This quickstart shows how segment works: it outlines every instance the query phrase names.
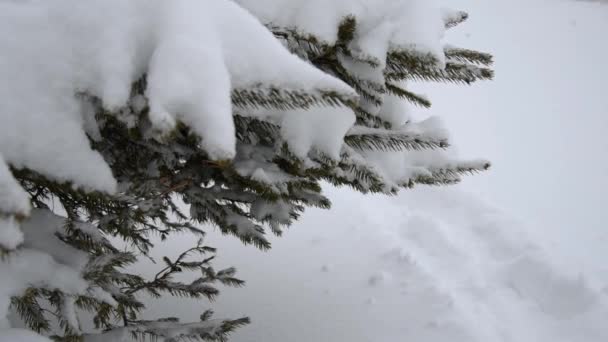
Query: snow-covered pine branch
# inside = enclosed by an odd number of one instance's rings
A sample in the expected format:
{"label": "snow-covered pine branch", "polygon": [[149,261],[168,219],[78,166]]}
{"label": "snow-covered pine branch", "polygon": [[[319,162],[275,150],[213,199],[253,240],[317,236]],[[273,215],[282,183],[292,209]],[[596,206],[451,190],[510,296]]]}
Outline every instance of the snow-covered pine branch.
{"label": "snow-covered pine branch", "polygon": [[[451,155],[446,132],[435,118],[415,123],[409,117],[410,104],[429,108],[430,100],[407,89],[407,81],[417,79],[467,83],[492,77],[491,56],[470,50],[444,47],[441,41],[444,29],[466,19],[466,14],[448,15],[425,0],[339,0],[212,0],[86,0],[24,1],[0,0],[0,33],[0,59],[0,274],[0,340],[47,341],[40,335],[12,327],[6,317],[9,310],[16,311],[30,330],[64,341],[127,341],[134,338],[221,340],[248,319],[210,319],[206,312],[197,323],[182,323],[172,318],[142,321],[139,293],[213,299],[219,292],[217,285],[241,286],[232,268],[216,272],[211,265],[216,251],[200,242],[173,261],[167,257],[152,280],[125,270],[154,246],[177,232],[189,232],[203,239],[205,222],[260,248],[270,248],[265,229],[279,234],[310,206],[329,208],[330,201],[322,195],[321,181],[366,192],[394,193],[417,184],[449,184],[459,181],[461,175],[488,168],[488,162],[460,162]],[[186,284],[174,278],[185,271],[198,271],[202,276]],[[84,311],[91,312],[94,331],[85,331],[81,318]]]}

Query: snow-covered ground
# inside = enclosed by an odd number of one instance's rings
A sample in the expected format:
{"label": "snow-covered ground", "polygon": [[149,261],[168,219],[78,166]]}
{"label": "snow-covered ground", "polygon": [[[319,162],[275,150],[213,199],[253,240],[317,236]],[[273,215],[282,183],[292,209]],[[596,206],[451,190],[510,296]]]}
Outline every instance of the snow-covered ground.
{"label": "snow-covered ground", "polygon": [[[528,236],[525,226],[457,189],[429,189],[408,193],[398,198],[364,197],[347,190],[329,191],[336,204],[331,212],[313,210],[283,238],[275,240],[273,249],[266,254],[251,248],[245,250],[233,239],[212,239],[222,252],[218,261],[221,265],[236,264],[239,268],[239,275],[248,281],[244,288],[226,290],[213,306],[223,315],[251,315],[253,325],[238,331],[233,340],[240,342],[269,341],[351,341],[355,342],[408,340],[424,342],[462,341],[607,341],[608,333],[603,322],[608,312],[605,299],[596,286],[582,276],[565,272]],[[186,317],[195,318],[204,308],[193,306],[191,302],[169,299],[150,303],[150,312],[178,312]],[[186,237],[172,240],[169,248],[177,249],[190,241]]]}
{"label": "snow-covered ground", "polygon": [[[451,7],[459,7],[471,13],[470,22],[450,32],[450,42],[493,52],[496,56],[497,80],[470,88],[447,85],[420,85],[434,101],[432,113],[441,115],[453,132],[453,140],[467,155],[487,157],[495,162],[493,170],[450,189],[419,188],[396,197],[362,196],[349,190],[326,188],[335,205],[331,211],[312,210],[282,238],[273,240],[273,249],[266,253],[242,247],[236,239],[212,236],[210,243],[220,248],[219,266],[235,265],[247,283],[245,288],[225,290],[213,307],[224,316],[250,315],[254,323],[234,334],[234,342],[387,341],[441,342],[445,341],[522,342],[593,342],[608,341],[608,330],[605,323],[608,312],[606,248],[608,213],[603,207],[603,195],[608,193],[608,162],[604,159],[608,148],[608,103],[604,83],[608,76],[608,45],[604,37],[608,29],[608,7],[598,3],[532,0],[488,1],[464,0],[449,2]],[[168,299],[149,303],[150,313],[180,313],[183,317],[196,318],[205,309],[186,301]],[[171,240],[161,254],[192,242],[186,237]]]}
{"label": "snow-covered ground", "polygon": [[608,284],[608,267],[605,262],[608,242],[608,213],[605,209],[605,195],[608,191],[608,136],[604,133],[608,127],[608,101],[605,81],[608,77],[608,44],[605,36],[608,31],[608,6],[597,2],[584,2],[563,0],[497,1],[458,0],[449,2],[451,6],[463,8],[470,12],[470,21],[451,31],[448,37],[451,43],[477,47],[495,53],[496,79],[491,82],[477,84],[470,88],[447,85],[421,85],[434,101],[433,113],[440,115],[453,134],[452,141],[464,153],[487,158],[493,162],[493,169],[484,175],[467,179],[465,187],[491,200],[504,210],[528,222],[530,233],[549,246],[555,257],[564,259],[570,269],[596,276]]}

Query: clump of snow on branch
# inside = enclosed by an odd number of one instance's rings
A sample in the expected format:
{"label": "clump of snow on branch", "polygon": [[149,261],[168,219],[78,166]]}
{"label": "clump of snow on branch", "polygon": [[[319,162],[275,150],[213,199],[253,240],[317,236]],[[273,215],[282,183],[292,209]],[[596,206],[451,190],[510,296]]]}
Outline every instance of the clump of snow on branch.
{"label": "clump of snow on branch", "polygon": [[[258,20],[230,1],[195,1],[189,0],[167,1],[79,1],[59,0],[51,3],[40,1],[18,2],[0,1],[0,27],[3,32],[19,32],[18,36],[3,35],[0,39],[0,49],[4,52],[0,61],[0,72],[8,82],[0,83],[0,153],[9,164],[19,168],[26,167],[58,181],[70,181],[85,188],[110,192],[115,191],[116,185],[109,169],[100,156],[90,148],[84,129],[91,121],[85,115],[75,94],[85,92],[98,96],[107,108],[125,107],[129,99],[131,84],[148,72],[147,94],[151,109],[149,118],[161,135],[172,129],[180,119],[203,138],[203,148],[215,159],[233,158],[235,151],[235,140],[230,97],[231,89],[247,88],[255,85],[305,91],[331,90],[355,97],[355,92],[339,80],[325,74],[289,53]],[[107,18],[113,18],[109,26]],[[99,13],[108,14],[100,18]]]}
{"label": "clump of snow on branch", "polygon": [[[0,272],[5,275],[0,281],[0,328],[8,328],[8,323],[6,319],[11,297],[22,295],[24,290],[29,287],[41,287],[53,290],[57,289],[65,293],[63,312],[74,331],[79,331],[79,324],[76,315],[74,299],[78,295],[87,295],[112,305],[116,304],[109,293],[88,283],[83,277],[89,265],[89,258],[88,254],[69,245],[56,238],[57,234],[65,233],[66,220],[45,209],[34,209],[21,226],[23,232],[21,248],[17,251],[7,256],[0,264]],[[91,234],[90,230],[86,229],[83,222],[73,227],[84,234]],[[0,335],[4,335],[6,330],[1,330]],[[13,331],[9,333],[17,335],[18,331]]]}
{"label": "clump of snow on branch", "polygon": [[[383,151],[349,151],[351,159],[360,157],[361,163],[380,174],[385,182],[392,183],[396,186],[415,182],[431,184],[449,184],[459,181],[459,174],[484,170],[490,165],[484,161],[463,165],[456,161],[453,150],[444,151],[448,146],[446,133],[438,119],[434,118],[417,123],[411,121],[412,103],[389,92],[385,88],[392,85],[406,89],[406,81],[389,81],[386,72],[389,67],[386,63],[390,53],[405,53],[425,59],[431,69],[444,70],[447,61],[442,39],[446,29],[467,19],[467,13],[443,9],[434,1],[404,0],[400,1],[390,0],[323,1],[261,0],[235,0],[258,17],[270,27],[280,30],[291,30],[303,37],[312,37],[322,45],[333,46],[339,42],[339,28],[345,18],[353,18],[356,22],[354,37],[348,44],[349,53],[337,54],[338,61],[350,75],[361,81],[383,89],[377,92],[371,91],[377,98],[371,101],[362,95],[358,104],[364,111],[392,125],[392,130],[371,131],[362,126],[354,126],[345,134],[353,139],[364,134],[382,136],[410,133],[411,142],[399,142],[417,150],[424,145],[427,149],[423,151],[388,151],[380,145],[373,146]],[[281,125],[283,138],[288,141],[292,152],[304,159],[311,146],[335,159],[342,150],[329,149],[323,144],[313,143],[306,125],[299,122],[287,122]],[[302,116],[314,114],[314,110],[303,113],[291,111],[296,115],[283,114],[303,122],[315,123]],[[277,122],[266,110],[258,117]],[[423,95],[415,95],[423,103],[430,103]],[[325,130],[329,125],[315,125],[315,130]],[[414,146],[421,139],[422,145]],[[395,187],[389,186],[387,191]]]}
{"label": "clump of snow on branch", "polygon": [[24,216],[28,214],[30,210],[30,204],[26,193],[19,185],[10,172],[9,168],[0,155],[0,247],[9,250],[16,248],[19,244],[23,242],[23,234],[19,229],[17,220],[14,216]]}
{"label": "clump of snow on branch", "polygon": [[[349,128],[355,123],[355,117],[350,109],[338,108],[328,110],[320,108],[312,108],[307,110],[297,110],[288,112],[281,128],[283,136],[292,148],[292,152],[301,157],[305,157],[309,150],[313,147],[333,158],[338,159],[344,136]],[[332,120],[327,120],[328,115],[331,115]],[[326,132],[326,134],[315,134],[318,132]]]}
{"label": "clump of snow on branch", "polygon": [[385,56],[390,45],[412,48],[422,53],[432,53],[438,58],[443,58],[442,47],[440,43],[444,30],[444,20],[435,1],[403,0],[337,0],[333,1],[317,0],[235,0],[256,15],[262,22],[274,24],[281,27],[293,28],[309,33],[330,44],[335,43],[338,31],[338,25],[345,16],[353,16],[359,20],[358,38],[358,44],[361,51],[376,57],[380,60]]}

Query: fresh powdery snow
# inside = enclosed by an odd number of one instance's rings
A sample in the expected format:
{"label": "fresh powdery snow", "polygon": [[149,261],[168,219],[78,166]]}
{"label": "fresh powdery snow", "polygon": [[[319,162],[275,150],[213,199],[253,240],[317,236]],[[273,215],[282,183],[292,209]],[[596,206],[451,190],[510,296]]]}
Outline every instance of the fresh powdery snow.
{"label": "fresh powdery snow", "polygon": [[282,27],[293,28],[306,33],[311,33],[327,43],[335,43],[337,36],[338,24],[345,16],[352,16],[359,20],[358,35],[358,48],[383,62],[383,58],[388,50],[389,46],[408,48],[413,48],[422,53],[431,53],[443,61],[443,50],[440,40],[443,35],[444,27],[442,13],[434,0],[429,1],[411,0],[336,0],[332,1],[320,0],[234,0],[258,17],[262,22],[276,25]]}
{"label": "fresh powdery snow", "polygon": [[[355,195],[350,189],[335,189],[328,186],[326,190],[334,205],[331,211],[312,209],[282,237],[273,241],[273,248],[268,252],[239,248],[239,242],[213,234],[208,241],[219,248],[218,265],[237,265],[239,276],[247,281],[246,287],[236,289],[225,289],[213,305],[218,314],[250,315],[252,324],[236,332],[232,338],[234,342],[277,341],[305,342],[316,341],[386,342],[395,341],[444,342],[519,342],[523,341],[600,342],[608,340],[605,318],[608,313],[608,303],[599,284],[583,275],[565,271],[561,264],[552,260],[541,242],[534,241],[528,232],[542,228],[526,225],[459,188],[416,188],[397,197]],[[179,313],[184,320],[197,318],[201,309],[187,300],[165,298],[147,303],[151,318],[161,312]],[[178,236],[157,251],[157,256],[177,253],[192,239]],[[140,265],[138,269],[154,275],[154,267]]]}
{"label": "fresh powdery snow", "polygon": [[216,160],[234,157],[235,139],[230,97],[232,89],[259,87],[263,89],[272,87],[313,93],[320,90],[334,91],[354,98],[356,93],[341,81],[321,72],[288,52],[272,34],[254,17],[231,1],[160,0],[54,1],[4,1],[0,2],[0,74],[5,81],[0,84],[0,152],[8,164],[18,167],[28,167],[60,181],[72,181],[77,186],[110,192],[115,190],[116,185],[109,169],[100,156],[90,148],[85,134],[95,130],[75,94],[85,91],[99,97],[108,108],[118,108],[127,105],[131,83],[148,71],[147,93],[151,110],[150,119],[160,134],[173,128],[177,120],[183,121],[204,138],[203,146]]}
{"label": "fresh powdery snow", "polygon": [[[27,215],[30,210],[29,200],[27,195],[10,173],[8,167],[0,155],[0,213]],[[17,221],[13,215],[4,216],[0,215],[0,247],[8,249],[13,249],[23,242],[23,234],[19,229]]]}
{"label": "fresh powdery snow", "polygon": [[[338,159],[344,135],[360,133],[367,128],[354,127],[354,114],[345,108],[276,111],[233,109],[231,91],[243,89],[333,92],[355,100],[354,90],[288,52],[264,25],[276,25],[317,35],[324,43],[335,43],[339,21],[351,14],[358,24],[352,50],[377,60],[382,67],[388,49],[410,49],[435,56],[440,67],[445,63],[442,42],[445,18],[459,18],[461,12],[442,10],[431,0],[0,0],[0,248],[14,250],[0,260],[0,342],[42,342],[50,339],[20,328],[7,318],[11,298],[31,285],[64,291],[63,314],[74,331],[79,331],[79,313],[74,307],[75,296],[85,294],[114,305],[111,294],[88,283],[83,276],[87,269],[104,263],[103,257],[90,261],[87,255],[55,238],[62,233],[65,219],[45,209],[31,209],[28,197],[8,169],[28,168],[57,181],[70,182],[77,188],[114,193],[118,187],[109,167],[88,141],[101,138],[90,108],[78,99],[84,93],[93,95],[128,121],[127,106],[142,108],[148,104],[154,137],[161,140],[180,120],[203,137],[202,146],[215,159],[231,159],[238,173],[271,184],[286,176],[266,161],[273,152],[242,145],[237,152],[232,114],[252,115],[277,124],[296,155],[304,157],[313,148]],[[210,230],[209,244],[219,247],[218,266],[236,266],[247,287],[225,290],[213,306],[221,317],[251,316],[252,324],[235,332],[234,342],[315,341],[383,342],[387,341],[452,342],[608,342],[608,304],[601,284],[584,274],[566,270],[529,231],[547,228],[526,225],[458,189],[417,189],[397,197],[369,196],[325,186],[334,206],[331,211],[311,210],[267,253],[244,247],[235,239],[226,239]],[[395,183],[448,166],[454,156],[445,152],[401,154],[376,152],[367,155]],[[387,95],[382,108],[365,108],[390,122],[412,136],[421,135],[442,141],[448,137],[438,119],[410,122],[413,110]],[[179,314],[186,321],[196,321],[204,308],[187,299],[162,298],[147,304],[150,317]],[[253,205],[251,215],[261,219],[272,215],[283,224],[291,221],[289,204],[259,201]],[[191,236],[178,236],[166,241],[153,256],[171,255],[192,244]],[[125,328],[98,335],[85,335],[85,342],[129,341],[131,331]],[[382,75],[343,56],[345,67],[372,82]],[[130,98],[131,84],[147,73],[146,97]],[[73,226],[94,240],[106,239],[95,228],[82,222]],[[182,333],[156,322],[147,327],[161,330],[168,341]],[[148,276],[158,271],[145,260],[134,267]],[[484,161],[458,165],[478,170]]]}
{"label": "fresh powdery snow", "polygon": [[[0,294],[0,341],[6,337],[4,328],[9,328],[6,318],[10,302],[10,297],[21,294],[23,290],[29,286],[42,286],[59,289],[67,294],[63,305],[66,317],[71,318],[68,323],[73,324],[73,328],[78,328],[73,296],[80,294],[86,294],[111,304],[115,303],[111,296],[99,288],[93,287],[82,277],[88,265],[89,255],[68,245],[55,237],[54,235],[64,231],[65,219],[54,214],[46,209],[35,209],[21,226],[23,242],[19,250],[5,257],[0,264]],[[80,229],[84,224],[78,224],[74,227],[86,235],[90,232],[85,229]],[[10,333],[16,336],[22,330],[17,330]]]}
{"label": "fresh powdery snow", "polygon": [[345,135],[355,122],[355,117],[351,110],[343,108],[334,108],[330,109],[320,108],[313,108],[305,110],[295,110],[287,112],[281,126],[282,135],[292,147],[292,152],[301,157],[306,157],[309,150],[313,147],[325,153],[330,157],[337,160],[339,157],[340,150]]}
{"label": "fresh powdery snow", "polygon": [[[152,55],[149,92],[152,116],[161,126],[173,126],[173,113],[182,113],[180,118],[204,138],[202,147],[216,158],[234,158],[235,138],[230,95],[230,89],[245,89],[263,86],[289,90],[333,90],[355,96],[355,92],[342,82],[316,69],[289,53],[273,35],[246,11],[230,1],[180,1],[165,2],[167,18],[161,22],[159,47]],[[325,132],[312,135],[333,137],[335,132]],[[338,149],[340,144],[333,142]],[[309,146],[302,146],[308,151]]]}

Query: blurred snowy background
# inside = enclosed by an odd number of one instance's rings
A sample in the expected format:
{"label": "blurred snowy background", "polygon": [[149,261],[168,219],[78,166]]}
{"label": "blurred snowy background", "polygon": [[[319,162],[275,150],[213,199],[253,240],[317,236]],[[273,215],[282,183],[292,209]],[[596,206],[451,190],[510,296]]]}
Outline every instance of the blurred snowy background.
{"label": "blurred snowy background", "polygon": [[[496,81],[479,83],[469,88],[437,84],[418,85],[435,103],[430,112],[414,112],[420,118],[434,113],[441,116],[453,133],[452,144],[467,152],[466,157],[483,157],[493,161],[493,169],[452,188],[433,189],[420,187],[396,197],[362,196],[346,189],[325,189],[335,203],[332,211],[311,210],[280,239],[273,239],[273,249],[265,253],[252,247],[243,249],[235,239],[211,234],[212,245],[219,247],[218,267],[235,265],[248,284],[242,289],[225,289],[214,306],[223,316],[249,315],[254,323],[234,334],[233,342],[385,341],[450,342],[608,341],[608,264],[605,197],[608,192],[608,100],[606,84],[608,77],[608,7],[598,2],[543,0],[511,0],[507,1],[449,0],[446,5],[470,12],[469,21],[448,33],[451,43],[494,53],[496,61]],[[199,308],[188,300],[150,301],[149,310],[156,316],[165,312],[181,312],[183,317],[195,318],[207,307],[204,301]],[[170,254],[193,241],[188,236],[172,240],[158,255]]]}

